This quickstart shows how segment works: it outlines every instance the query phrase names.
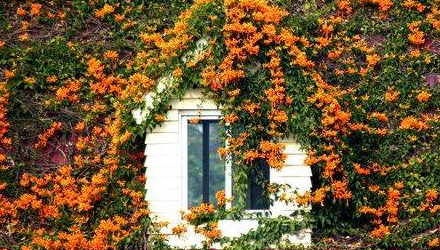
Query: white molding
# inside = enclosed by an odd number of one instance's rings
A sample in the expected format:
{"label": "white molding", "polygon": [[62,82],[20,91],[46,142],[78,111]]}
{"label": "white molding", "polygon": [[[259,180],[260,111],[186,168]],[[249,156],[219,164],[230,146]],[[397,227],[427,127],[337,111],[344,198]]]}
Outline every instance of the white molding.
{"label": "white molding", "polygon": [[218,110],[211,110],[207,112],[203,110],[192,110],[188,111],[187,110],[179,112],[179,121],[181,130],[180,131],[180,138],[181,156],[182,192],[181,196],[182,204],[181,208],[183,211],[188,210],[188,145],[187,147],[188,141],[188,120],[194,118],[198,118],[202,120],[219,120],[220,114]]}

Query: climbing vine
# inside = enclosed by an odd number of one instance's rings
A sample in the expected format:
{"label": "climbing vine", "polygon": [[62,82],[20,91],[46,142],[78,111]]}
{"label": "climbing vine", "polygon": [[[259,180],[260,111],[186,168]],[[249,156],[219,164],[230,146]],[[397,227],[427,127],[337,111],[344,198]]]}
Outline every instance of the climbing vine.
{"label": "climbing vine", "polygon": [[[189,224],[205,237],[204,248],[220,243],[226,248],[264,249],[269,245],[288,248],[282,236],[312,227],[318,237],[316,243],[325,245],[328,231],[356,231],[363,243],[371,247],[408,249],[438,247],[440,243],[437,231],[440,207],[438,192],[439,157],[438,148],[440,60],[440,16],[438,0],[354,0],[318,1],[221,0],[171,1],[167,4],[132,1],[72,1],[68,3],[37,1],[1,3],[0,68],[0,247],[18,249],[104,249],[149,247],[163,249],[168,247],[159,230],[167,224],[150,217],[144,189],[143,140],[145,132],[159,126],[165,119],[172,99],[181,98],[189,89],[200,88],[222,108],[225,145],[218,150],[219,156],[231,161],[236,185],[234,197],[226,197],[223,191],[217,194],[218,205],[206,204],[190,209],[183,217],[186,222],[173,228],[173,234],[185,234]],[[312,206],[312,212],[303,214],[300,221],[296,215],[271,219],[261,218],[258,228],[239,238],[223,237],[218,225],[221,219],[248,216],[244,210],[249,171],[261,160],[275,170],[282,169],[285,160],[283,138],[293,136],[309,154],[305,162],[313,170],[313,191],[301,194],[280,184],[269,185],[266,190],[277,200],[291,205]],[[181,13],[175,18],[163,19],[173,11]],[[230,210],[224,205],[233,199],[236,205]]]}

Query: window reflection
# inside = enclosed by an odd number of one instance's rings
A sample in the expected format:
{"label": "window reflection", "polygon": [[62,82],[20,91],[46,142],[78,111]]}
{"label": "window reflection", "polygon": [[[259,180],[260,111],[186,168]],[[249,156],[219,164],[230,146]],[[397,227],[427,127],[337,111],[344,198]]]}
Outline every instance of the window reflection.
{"label": "window reflection", "polygon": [[202,124],[190,124],[189,122],[188,127],[188,203],[191,207],[202,203],[203,199],[203,135],[203,128]]}
{"label": "window reflection", "polygon": [[203,203],[216,203],[216,198],[215,194],[220,190],[224,190],[225,184],[225,167],[217,154],[217,150],[220,145],[219,125],[217,120],[203,120],[196,124],[188,123],[188,206],[197,206]]}

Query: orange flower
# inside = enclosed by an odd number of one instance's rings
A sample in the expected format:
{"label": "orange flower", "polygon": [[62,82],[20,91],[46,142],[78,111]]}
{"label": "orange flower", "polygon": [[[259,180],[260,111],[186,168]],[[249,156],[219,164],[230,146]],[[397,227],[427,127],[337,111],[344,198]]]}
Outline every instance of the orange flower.
{"label": "orange flower", "polygon": [[245,159],[247,163],[251,162],[259,157],[259,153],[258,152],[253,150],[248,150],[250,151],[246,151],[244,157],[245,155]]}
{"label": "orange flower", "polygon": [[221,231],[218,229],[217,224],[218,223],[209,223],[210,229],[206,229],[206,228],[202,231],[203,235],[210,240],[213,240],[219,238],[221,235]]}
{"label": "orange flower", "polygon": [[440,244],[440,239],[438,238],[434,238],[434,239],[428,242],[428,246],[432,248],[434,247],[438,247]]}
{"label": "orange flower", "polygon": [[341,180],[343,181],[334,181],[332,185],[333,190],[333,194],[336,199],[343,199],[347,200],[351,198],[352,197],[352,193],[351,192],[348,188],[348,184],[346,180]]}
{"label": "orange flower", "polygon": [[95,16],[99,18],[103,18],[106,15],[114,12],[115,11],[114,7],[110,6],[112,5],[106,4],[105,4],[102,9],[95,11]]}
{"label": "orange flower", "polygon": [[3,75],[5,79],[10,79],[14,77],[15,77],[15,72],[14,70],[10,70],[6,69],[3,71]]}
{"label": "orange flower", "polygon": [[429,128],[429,125],[422,121],[417,120],[415,117],[411,116],[404,118],[401,122],[399,128],[404,130],[408,130],[412,129],[420,131]]}
{"label": "orange flower", "polygon": [[276,122],[282,123],[286,123],[288,121],[288,117],[285,111],[281,110],[273,110],[268,116],[269,119],[271,119]]}
{"label": "orange flower", "polygon": [[188,120],[190,124],[198,124],[200,121],[201,120],[200,117],[194,117],[196,118],[192,118]]}
{"label": "orange flower", "polygon": [[226,123],[232,123],[230,124],[234,123],[240,119],[235,113],[230,113],[232,114],[226,115],[225,114],[224,119]]}
{"label": "orange flower", "polygon": [[116,22],[120,22],[124,20],[125,18],[125,16],[121,14],[116,14],[114,15],[115,19]]}
{"label": "orange flower", "polygon": [[389,88],[387,92],[385,94],[385,99],[386,101],[391,103],[396,101],[399,97],[400,93],[401,92],[393,90],[393,88]]}
{"label": "orange flower", "polygon": [[179,235],[180,235],[187,232],[187,228],[186,226],[182,224],[180,224],[176,225],[176,226],[172,228],[172,234]]}
{"label": "orange flower", "polygon": [[256,114],[256,110],[260,108],[260,105],[259,105],[255,103],[246,103],[243,107],[245,111],[249,113],[250,115],[254,115]]}
{"label": "orange flower", "polygon": [[95,58],[91,58],[88,62],[88,64],[87,73],[93,76],[97,79],[102,79],[104,76],[103,72],[104,68],[104,67],[101,62],[97,59]]}
{"label": "orange flower", "polygon": [[161,122],[165,121],[166,117],[166,116],[158,114],[155,115],[155,119],[157,122]]}
{"label": "orange flower", "polygon": [[377,54],[373,54],[371,55],[367,55],[366,58],[368,65],[368,67],[374,67],[380,60],[380,56],[377,55]]}
{"label": "orange flower", "polygon": [[424,102],[428,101],[431,96],[431,94],[426,91],[424,91],[420,92],[417,96],[417,100],[420,102]]}
{"label": "orange flower", "polygon": [[49,83],[54,83],[59,79],[55,76],[50,76],[46,78],[46,81]]}
{"label": "orange flower", "polygon": [[118,59],[118,55],[119,56],[117,52],[112,50],[108,50],[110,51],[106,51],[104,54],[104,57],[107,59],[111,60],[115,60]]}
{"label": "orange flower", "polygon": [[7,186],[7,184],[5,183],[0,182],[0,192],[4,190]]}
{"label": "orange flower", "polygon": [[354,167],[357,173],[361,175],[368,175],[372,172],[367,168],[363,168],[359,165],[361,164],[356,164],[358,163],[354,164]]}
{"label": "orange flower", "polygon": [[343,12],[349,15],[350,14],[352,13],[352,8],[350,0],[338,0],[337,3],[338,9]]}
{"label": "orange flower", "polygon": [[66,80],[66,85],[59,88],[56,92],[56,98],[59,102],[65,99],[69,100],[71,102],[76,103],[79,101],[79,97],[78,93],[80,90],[82,86],[82,84],[80,80]]}
{"label": "orange flower", "polygon": [[419,27],[421,23],[420,21],[416,21],[409,24],[408,23],[408,27],[412,33],[408,35],[408,40],[415,45],[421,45],[425,43],[424,34],[419,28]]}
{"label": "orange flower", "polygon": [[225,148],[219,147],[217,150],[217,155],[218,153],[219,157],[223,159],[224,158],[225,158],[228,153],[228,150]]}
{"label": "orange flower", "polygon": [[374,112],[369,115],[369,119],[374,119],[372,118],[376,119],[381,122],[388,122],[388,118],[385,113]]}
{"label": "orange flower", "polygon": [[437,199],[438,198],[438,194],[437,190],[433,189],[429,189],[426,193],[425,195],[426,199],[426,201],[430,203]]}
{"label": "orange flower", "polygon": [[85,126],[85,122],[84,121],[80,121],[82,122],[78,122],[75,127],[75,129],[74,127],[75,132],[80,133],[84,130]]}
{"label": "orange flower", "polygon": [[223,190],[216,192],[216,197],[218,206],[222,207],[225,206],[226,202],[226,195],[224,190]]}
{"label": "orange flower", "polygon": [[47,130],[43,133],[39,135],[38,136],[38,142],[34,144],[34,148],[39,149],[40,149],[44,148],[47,144],[49,138],[58,131],[61,130],[62,126],[63,125],[59,122],[54,122],[48,130]]}
{"label": "orange flower", "polygon": [[373,230],[370,234],[372,237],[376,238],[380,238],[380,239],[385,237],[385,236],[390,234],[390,231],[388,226],[380,225],[379,227]]}
{"label": "orange flower", "polygon": [[324,187],[317,189],[313,194],[312,198],[311,196],[311,201],[316,204],[321,204],[322,207],[324,205],[324,201],[327,194],[330,190],[330,188],[328,187]]}
{"label": "orange flower", "polygon": [[334,31],[334,27],[331,25],[326,24],[328,23],[324,23],[321,28],[322,33],[327,36],[328,35],[329,35]]}
{"label": "orange flower", "polygon": [[403,182],[399,181],[400,182],[397,182],[394,184],[395,188],[400,190],[404,188],[405,186]]}
{"label": "orange flower", "polygon": [[26,10],[21,7],[18,7],[16,11],[17,15],[21,16],[25,16],[26,14]]}
{"label": "orange flower", "polygon": [[176,68],[173,72],[173,76],[177,78],[181,77],[183,74],[183,72],[181,68]]}
{"label": "orange flower", "polygon": [[25,77],[23,81],[28,84],[30,85],[34,85],[36,83],[36,79],[33,77]]}
{"label": "orange flower", "polygon": [[30,14],[34,16],[38,16],[40,13],[42,5],[40,4],[32,3],[31,5]]}

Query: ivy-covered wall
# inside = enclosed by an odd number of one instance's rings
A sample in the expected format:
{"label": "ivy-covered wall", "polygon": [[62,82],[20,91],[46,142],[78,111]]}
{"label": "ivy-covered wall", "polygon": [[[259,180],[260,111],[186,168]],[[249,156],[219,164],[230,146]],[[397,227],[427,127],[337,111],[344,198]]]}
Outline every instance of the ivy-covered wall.
{"label": "ivy-covered wall", "polygon": [[[205,247],[218,242],[231,249],[264,249],[273,244],[287,250],[290,244],[281,240],[283,234],[310,227],[315,233],[314,248],[360,247],[374,249],[420,249],[439,246],[438,230],[439,222],[439,145],[440,13],[438,0],[315,0],[293,1],[244,0],[148,1],[28,1],[0,2],[0,247],[8,249],[167,249],[166,242],[157,232],[164,225],[152,222],[144,195],[143,138],[147,129],[152,129],[164,120],[171,99],[182,96],[189,89],[200,87],[222,107],[224,119],[232,133],[224,136],[230,146],[218,149],[220,157],[233,156],[234,180],[237,184],[236,206],[231,210],[224,208],[224,193],[218,193],[218,206],[205,204],[188,212],[184,218],[206,236]],[[228,239],[218,230],[217,220],[227,217],[240,218],[243,214],[247,175],[256,161],[266,160],[272,169],[282,168],[285,158],[280,140],[292,134],[309,151],[306,163],[312,166],[314,191],[306,194],[286,193],[282,185],[268,185],[268,190],[279,200],[313,206],[312,213],[298,223],[290,218],[262,219],[260,228],[240,238]],[[131,113],[134,108],[145,109],[146,118],[138,126]],[[202,53],[192,53],[201,38],[208,42]],[[169,85],[157,85],[157,79],[166,75],[173,78]],[[144,95],[154,93],[152,104],[144,103]],[[183,233],[187,228],[176,227],[174,233]]]}

